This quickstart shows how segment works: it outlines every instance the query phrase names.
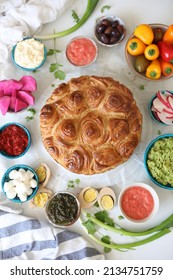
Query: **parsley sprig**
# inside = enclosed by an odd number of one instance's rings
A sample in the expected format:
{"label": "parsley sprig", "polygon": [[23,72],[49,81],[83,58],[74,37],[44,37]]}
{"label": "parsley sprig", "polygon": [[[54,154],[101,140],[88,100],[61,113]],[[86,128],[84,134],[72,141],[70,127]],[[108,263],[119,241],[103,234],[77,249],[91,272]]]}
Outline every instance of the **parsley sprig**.
{"label": "parsley sprig", "polygon": [[72,16],[74,20],[74,22],[78,23],[80,20],[80,19],[76,11],[74,10],[72,10]]}
{"label": "parsley sprig", "polygon": [[60,67],[63,67],[63,65],[58,63],[57,56],[56,54],[62,51],[56,49],[56,39],[54,39],[54,48],[49,50],[48,53],[49,56],[54,55],[55,59],[55,62],[50,64],[49,69],[50,73],[53,73],[55,78],[60,80],[64,80],[66,76],[65,72],[60,69]]}
{"label": "parsley sprig", "polygon": [[26,111],[32,114],[25,117],[27,118],[25,118],[27,122],[28,122],[34,119],[34,115],[36,114],[36,110],[34,108],[30,108]]}

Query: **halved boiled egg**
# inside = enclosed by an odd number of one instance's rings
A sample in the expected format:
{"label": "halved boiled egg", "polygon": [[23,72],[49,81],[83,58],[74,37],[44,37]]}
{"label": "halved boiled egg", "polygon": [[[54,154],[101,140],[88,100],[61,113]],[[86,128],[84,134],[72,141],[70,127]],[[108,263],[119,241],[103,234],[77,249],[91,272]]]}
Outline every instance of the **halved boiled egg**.
{"label": "halved boiled egg", "polygon": [[30,202],[30,206],[33,208],[37,207],[40,208],[44,208],[48,200],[52,195],[53,194],[51,190],[45,188],[43,189],[39,189],[36,194],[32,199]]}
{"label": "halved boiled egg", "polygon": [[109,187],[105,187],[101,189],[98,195],[98,201],[100,208],[106,210],[110,210],[115,206],[116,202],[116,197],[114,191]]}
{"label": "halved boiled egg", "polygon": [[79,194],[78,199],[80,203],[82,209],[83,208],[90,208],[97,200],[98,192],[95,188],[89,187],[87,187],[83,189]]}
{"label": "halved boiled egg", "polygon": [[45,163],[41,163],[39,167],[35,170],[38,176],[39,182],[39,187],[41,187],[41,188],[46,186],[50,178],[51,174],[50,169]]}

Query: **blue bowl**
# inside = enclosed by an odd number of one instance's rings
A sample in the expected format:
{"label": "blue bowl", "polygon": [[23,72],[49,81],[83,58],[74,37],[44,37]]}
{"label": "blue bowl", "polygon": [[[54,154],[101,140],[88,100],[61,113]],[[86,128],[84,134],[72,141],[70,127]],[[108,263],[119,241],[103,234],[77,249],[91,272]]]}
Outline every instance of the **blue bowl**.
{"label": "blue bowl", "polygon": [[169,133],[170,134],[164,134],[157,137],[150,142],[145,151],[144,156],[144,165],[147,173],[152,182],[159,186],[160,187],[164,189],[171,190],[173,190],[173,186],[169,185],[171,184],[164,185],[159,182],[153,177],[147,164],[148,156],[148,154],[153,146],[158,140],[166,138],[173,137],[173,134]]}
{"label": "blue bowl", "polygon": [[0,127],[0,133],[7,127],[11,125],[15,125],[21,127],[25,132],[28,138],[28,144],[26,148],[23,153],[20,154],[16,156],[13,156],[9,155],[5,152],[1,150],[0,149],[0,154],[5,157],[9,159],[15,159],[23,156],[29,149],[31,145],[31,136],[29,131],[26,127],[19,123],[15,122],[10,122],[12,123],[8,123]]}
{"label": "blue bowl", "polygon": [[[158,96],[155,94],[151,99],[148,105],[148,110],[151,117],[157,124],[162,124],[160,125],[168,126],[168,124],[163,123],[163,122],[158,120],[155,115],[153,111],[151,110],[153,103],[154,99]],[[173,94],[173,91],[168,91],[172,94]],[[164,90],[160,91],[163,92],[164,92]]]}
{"label": "blue bowl", "polygon": [[[29,68],[23,67],[16,63],[14,55],[15,53],[15,51],[17,44],[13,46],[12,51],[12,60],[15,66],[16,66],[20,69],[26,71],[34,71],[38,69],[45,63],[47,56],[47,51],[45,45],[44,48],[44,57],[42,61],[37,67],[33,68]],[[32,37],[27,37],[22,40],[26,40],[32,38],[34,37]],[[35,38],[34,38],[35,40],[39,41],[41,40],[39,40]]]}
{"label": "blue bowl", "polygon": [[[4,190],[4,183],[10,181],[9,174],[12,170],[19,170],[21,168],[27,171],[28,170],[30,170],[34,175],[33,180],[34,178],[37,182],[37,187],[33,189],[33,190],[32,194],[28,196],[26,201],[24,202],[26,202],[33,198],[37,192],[39,187],[39,180],[37,175],[33,168],[32,168],[29,166],[22,164],[18,164],[20,165],[15,165],[6,170],[6,171],[3,176],[2,179],[1,183],[2,187],[2,190],[6,196],[6,192]],[[23,203],[17,196],[16,197],[12,199],[8,198],[10,200],[16,203]]]}

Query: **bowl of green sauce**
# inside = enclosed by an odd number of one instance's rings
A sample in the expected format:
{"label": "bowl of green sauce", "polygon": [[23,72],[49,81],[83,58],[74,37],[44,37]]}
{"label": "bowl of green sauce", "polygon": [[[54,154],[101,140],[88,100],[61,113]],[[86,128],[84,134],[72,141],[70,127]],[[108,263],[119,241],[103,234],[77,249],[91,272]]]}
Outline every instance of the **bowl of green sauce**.
{"label": "bowl of green sauce", "polygon": [[144,163],[146,171],[149,177],[152,181],[153,182],[160,187],[169,190],[173,190],[173,134],[169,133],[171,134],[164,134],[157,137],[150,142],[145,151],[144,156]]}
{"label": "bowl of green sauce", "polygon": [[73,225],[78,219],[79,218],[81,209],[80,204],[76,196],[73,194],[67,191],[62,191],[54,194],[48,201],[45,208],[46,216],[48,220],[53,226],[63,228]]}

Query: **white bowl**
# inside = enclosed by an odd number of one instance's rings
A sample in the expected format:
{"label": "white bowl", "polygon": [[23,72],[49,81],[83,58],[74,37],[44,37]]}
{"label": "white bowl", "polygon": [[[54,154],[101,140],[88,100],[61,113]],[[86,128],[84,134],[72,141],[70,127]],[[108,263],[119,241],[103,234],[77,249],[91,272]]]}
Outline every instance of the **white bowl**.
{"label": "white bowl", "polygon": [[124,217],[128,220],[137,223],[145,222],[152,218],[157,213],[159,206],[159,199],[157,194],[154,189],[150,186],[144,183],[135,183],[125,187],[121,192],[118,199],[118,205],[121,212]]}

